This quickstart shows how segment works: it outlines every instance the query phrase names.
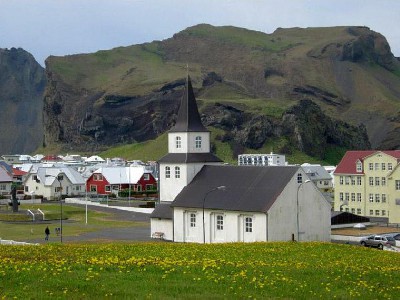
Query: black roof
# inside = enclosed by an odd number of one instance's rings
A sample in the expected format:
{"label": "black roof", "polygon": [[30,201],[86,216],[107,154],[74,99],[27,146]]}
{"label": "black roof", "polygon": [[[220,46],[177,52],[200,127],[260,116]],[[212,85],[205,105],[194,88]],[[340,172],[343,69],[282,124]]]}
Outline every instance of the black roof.
{"label": "black roof", "polygon": [[171,203],[160,203],[155,207],[154,211],[150,214],[150,218],[173,219],[173,210],[171,206]]}
{"label": "black roof", "polygon": [[349,212],[333,211],[331,213],[331,225],[349,224],[353,223],[357,223],[370,222],[370,219],[367,217],[357,215]]}
{"label": "black roof", "polygon": [[209,132],[203,125],[199,114],[197,105],[192,86],[190,77],[188,74],[185,87],[177,117],[176,123],[173,128],[171,128],[170,132]]}
{"label": "black roof", "polygon": [[222,160],[218,158],[218,157],[211,153],[169,153],[163,157],[157,162],[162,163],[193,163],[200,162],[204,163],[211,162],[222,162]]}
{"label": "black roof", "polygon": [[[288,183],[294,175],[299,169],[299,167],[262,166],[219,166],[205,165],[195,177],[192,182],[181,191],[172,203],[173,207],[202,208],[204,197],[206,197],[204,208],[237,211],[262,212],[267,212]],[[210,191],[219,186],[226,186],[226,191],[219,190]]]}

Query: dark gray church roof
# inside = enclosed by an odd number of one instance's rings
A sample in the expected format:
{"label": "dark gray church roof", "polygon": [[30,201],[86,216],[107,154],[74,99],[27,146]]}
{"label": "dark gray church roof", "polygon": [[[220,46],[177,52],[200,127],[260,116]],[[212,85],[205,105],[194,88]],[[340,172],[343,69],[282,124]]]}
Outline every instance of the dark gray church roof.
{"label": "dark gray church roof", "polygon": [[192,86],[190,76],[188,75],[185,87],[177,117],[176,123],[173,128],[171,128],[170,132],[206,132],[208,131],[203,125],[199,114],[197,105]]}
{"label": "dark gray church roof", "polygon": [[218,157],[211,153],[169,153],[163,157],[157,162],[162,163],[194,163],[198,162],[202,163],[217,162],[222,162],[222,160],[218,158]]}
{"label": "dark gray church roof", "polygon": [[[287,166],[283,167],[275,166],[262,167],[252,166],[217,166],[205,165],[195,177],[192,182],[181,191],[172,203],[173,207],[202,208],[204,197],[207,195],[204,205],[205,208],[222,210],[257,212],[267,212],[280,194],[299,169],[299,167],[291,167]],[[218,186],[226,186],[226,191],[216,190],[207,194],[209,191]]]}
{"label": "dark gray church roof", "polygon": [[173,210],[171,206],[171,203],[160,203],[155,207],[154,211],[150,214],[150,218],[171,219],[173,218]]}

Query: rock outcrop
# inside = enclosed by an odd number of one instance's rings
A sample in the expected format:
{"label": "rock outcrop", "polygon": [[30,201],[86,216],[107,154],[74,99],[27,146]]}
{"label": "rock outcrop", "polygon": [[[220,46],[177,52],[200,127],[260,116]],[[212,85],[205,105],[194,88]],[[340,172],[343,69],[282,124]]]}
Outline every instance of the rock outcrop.
{"label": "rock outcrop", "polygon": [[0,138],[0,154],[30,153],[42,145],[43,137],[43,124],[42,119],[43,97],[46,81],[44,70],[35,60],[31,54],[22,49],[10,48],[12,49],[0,49],[0,97],[1,115]]}

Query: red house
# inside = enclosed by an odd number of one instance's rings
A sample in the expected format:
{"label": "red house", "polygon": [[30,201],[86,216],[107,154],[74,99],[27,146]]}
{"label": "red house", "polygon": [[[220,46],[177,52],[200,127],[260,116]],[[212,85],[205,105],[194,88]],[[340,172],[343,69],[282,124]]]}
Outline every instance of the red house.
{"label": "red house", "polygon": [[148,171],[142,166],[131,166],[125,167],[117,166],[101,167],[93,173],[88,179],[86,183],[86,188],[87,192],[105,195],[112,193],[117,193],[122,190],[130,188],[134,191],[152,191],[157,190],[157,183],[152,173]]}

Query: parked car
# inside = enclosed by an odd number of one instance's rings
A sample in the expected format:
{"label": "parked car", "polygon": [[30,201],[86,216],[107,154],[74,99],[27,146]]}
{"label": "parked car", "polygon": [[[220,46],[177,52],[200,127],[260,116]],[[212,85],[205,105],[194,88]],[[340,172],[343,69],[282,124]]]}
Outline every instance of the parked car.
{"label": "parked car", "polygon": [[385,236],[388,236],[393,238],[397,241],[400,241],[400,233],[392,233],[388,234],[385,234]]}
{"label": "parked car", "polygon": [[367,247],[376,247],[380,249],[383,249],[384,246],[391,247],[391,246],[395,246],[395,240],[393,237],[381,235],[372,235],[365,238],[361,239],[360,244]]}

